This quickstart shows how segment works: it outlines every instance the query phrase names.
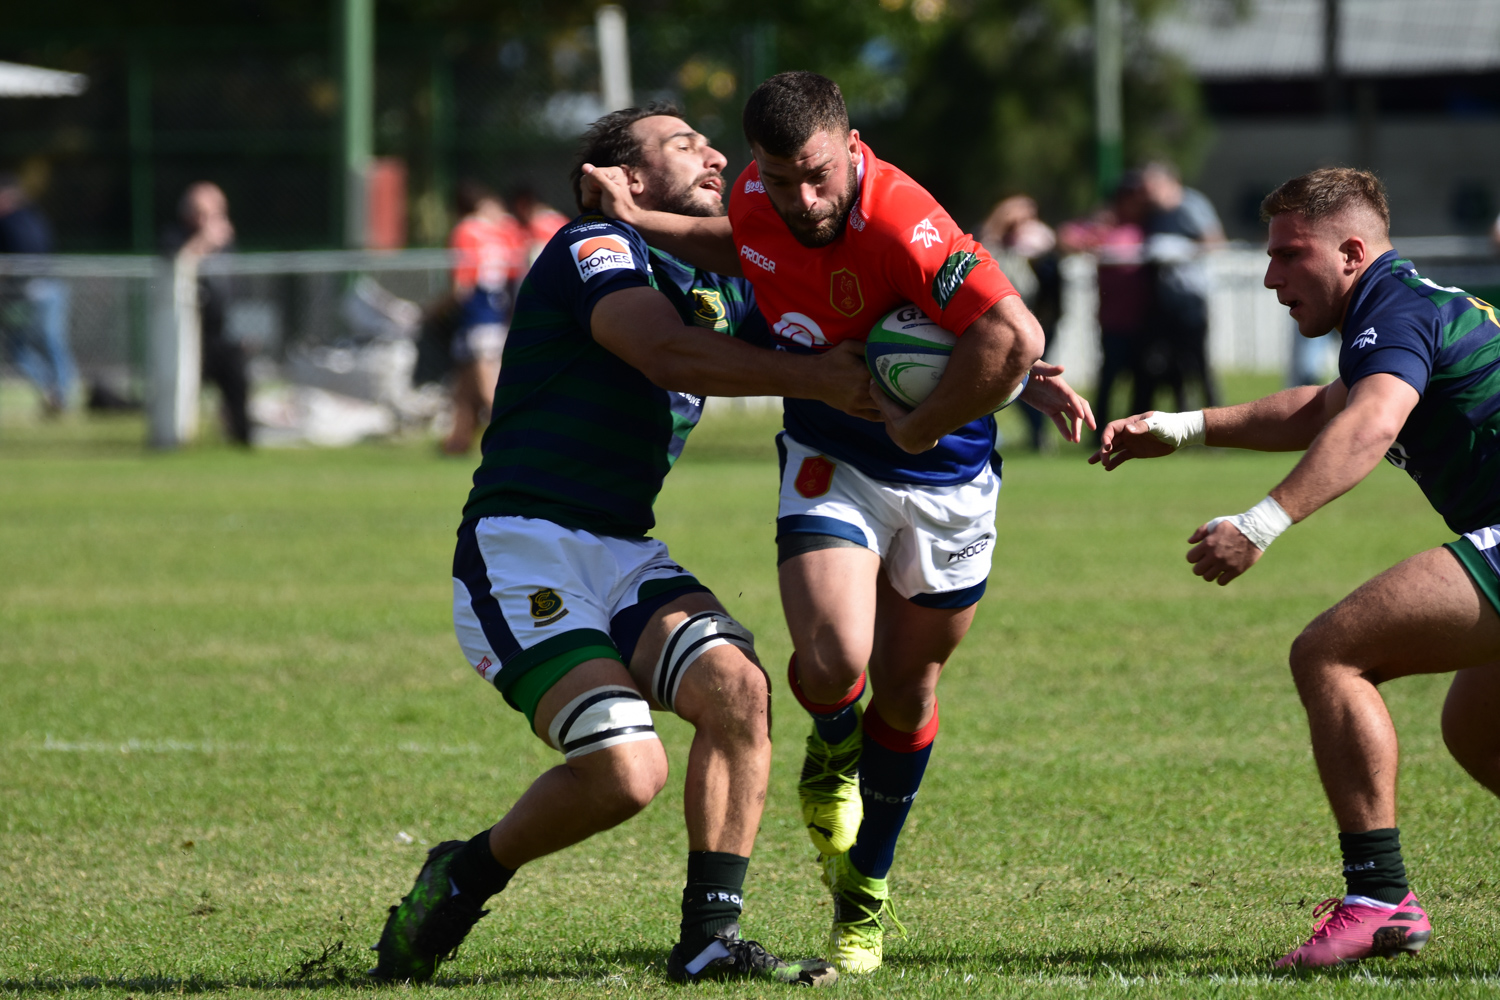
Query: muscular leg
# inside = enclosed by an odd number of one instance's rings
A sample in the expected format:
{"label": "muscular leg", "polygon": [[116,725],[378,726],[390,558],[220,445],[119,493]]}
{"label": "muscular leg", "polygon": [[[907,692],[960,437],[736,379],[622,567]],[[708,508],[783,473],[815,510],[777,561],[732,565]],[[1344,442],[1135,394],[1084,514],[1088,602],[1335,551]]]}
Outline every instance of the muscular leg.
{"label": "muscular leg", "polygon": [[823,549],[796,555],[782,563],[778,570],[783,609],[797,658],[797,677],[807,698],[820,704],[834,705],[849,695],[870,663],[876,626],[877,578],[881,577],[879,555],[867,548],[844,547]]}
{"label": "muscular leg", "polygon": [[1395,827],[1398,750],[1395,730],[1376,685],[1388,680],[1413,674],[1464,671],[1492,663],[1500,649],[1500,617],[1482,596],[1456,558],[1445,548],[1435,548],[1418,554],[1374,578],[1310,624],[1292,645],[1291,669],[1308,716],[1314,755],[1324,788],[1341,831],[1351,833]]}
{"label": "muscular leg", "polygon": [[[768,683],[759,665],[737,646],[720,646],[709,650],[688,669],[676,696],[676,713],[696,727],[688,763],[684,803],[690,851],[711,851],[747,856],[751,853],[763,809],[771,759]],[[631,671],[639,688],[649,692],[652,673],[669,632],[693,613],[724,609],[710,594],[697,592],[667,604],[643,634],[632,658]]]}
{"label": "muscular leg", "polygon": [[1500,664],[1493,664],[1458,671],[1449,692],[1442,714],[1442,729],[1446,745],[1454,757],[1476,781],[1496,795],[1500,795],[1500,718]]}
{"label": "muscular leg", "polygon": [[[641,811],[666,784],[667,760],[659,740],[642,740],[606,748],[557,765],[541,775],[490,831],[490,850],[496,860],[511,870],[613,827]],[[580,694],[603,685],[635,686],[622,664],[617,660],[595,659],[576,666],[543,696],[536,712],[534,730],[543,740],[556,713]]]}
{"label": "muscular leg", "polygon": [[973,620],[975,607],[960,609],[934,609],[915,604],[899,595],[881,573],[877,590],[878,606],[873,654],[869,663],[873,690],[871,704],[891,727],[902,732],[916,732],[931,720],[936,704],[935,689],[943,666],[966,634]]}

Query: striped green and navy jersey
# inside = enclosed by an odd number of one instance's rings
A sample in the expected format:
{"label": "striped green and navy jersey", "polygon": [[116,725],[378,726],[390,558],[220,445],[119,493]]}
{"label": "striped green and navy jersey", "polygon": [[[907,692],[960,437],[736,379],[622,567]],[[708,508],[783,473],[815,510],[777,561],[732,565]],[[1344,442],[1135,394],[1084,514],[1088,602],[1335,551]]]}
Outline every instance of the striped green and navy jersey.
{"label": "striped green and navy jersey", "polygon": [[703,408],[701,397],[664,390],[594,340],[590,332],[593,309],[609,293],[645,285],[666,294],[686,324],[765,345],[770,339],[746,281],[700,271],[648,247],[633,227],[601,216],[587,214],[572,221],[549,241],[520,287],[506,345],[490,423],[482,439],[482,456],[463,514],[464,520],[493,515],[528,516],[603,535],[641,537],[654,527],[653,502]]}
{"label": "striped green and navy jersey", "polygon": [[1410,475],[1453,531],[1463,533],[1500,523],[1500,322],[1492,305],[1459,289],[1440,286],[1418,274],[1411,263],[1390,250],[1369,267],[1356,286],[1343,324],[1339,371],[1344,384],[1352,388],[1359,379],[1378,373],[1394,374],[1422,394],[1387,455],[1389,461]]}

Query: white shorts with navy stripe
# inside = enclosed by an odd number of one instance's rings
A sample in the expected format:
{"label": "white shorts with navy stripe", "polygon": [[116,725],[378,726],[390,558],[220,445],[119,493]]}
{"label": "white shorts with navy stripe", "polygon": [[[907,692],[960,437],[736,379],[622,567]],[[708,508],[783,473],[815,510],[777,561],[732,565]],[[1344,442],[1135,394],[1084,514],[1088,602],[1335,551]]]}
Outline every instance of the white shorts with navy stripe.
{"label": "white shorts with navy stripe", "polygon": [[964,608],[981,599],[991,567],[1000,478],[989,465],[972,481],[954,486],[936,487],[879,481],[846,464],[815,451],[783,433],[777,438],[783,458],[777,528],[778,537],[797,533],[833,535],[874,550],[882,559],[889,580],[898,593],[923,607]]}
{"label": "white shorts with navy stripe", "polygon": [[493,515],[464,523],[460,528],[453,566],[454,623],[457,637],[472,668],[504,694],[530,669],[550,659],[581,649],[614,648],[627,665],[643,630],[659,608],[683,595],[707,589],[671,558],[665,545],[655,539],[608,537],[565,527],[543,519]]}

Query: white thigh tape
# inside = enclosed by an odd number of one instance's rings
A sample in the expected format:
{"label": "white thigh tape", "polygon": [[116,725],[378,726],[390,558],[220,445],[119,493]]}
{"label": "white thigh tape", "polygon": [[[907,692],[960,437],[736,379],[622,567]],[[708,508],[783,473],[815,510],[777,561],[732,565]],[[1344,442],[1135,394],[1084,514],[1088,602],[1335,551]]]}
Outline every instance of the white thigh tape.
{"label": "white thigh tape", "polygon": [[715,611],[707,611],[690,616],[678,625],[669,635],[654,671],[652,682],[652,692],[657,702],[668,709],[675,711],[675,698],[686,671],[702,654],[715,647],[732,644],[753,655],[754,636],[728,615]]}
{"label": "white thigh tape", "polygon": [[613,685],[593,689],[572,700],[557,714],[549,727],[548,736],[552,745],[570,759],[623,743],[657,738],[647,702],[634,689]]}

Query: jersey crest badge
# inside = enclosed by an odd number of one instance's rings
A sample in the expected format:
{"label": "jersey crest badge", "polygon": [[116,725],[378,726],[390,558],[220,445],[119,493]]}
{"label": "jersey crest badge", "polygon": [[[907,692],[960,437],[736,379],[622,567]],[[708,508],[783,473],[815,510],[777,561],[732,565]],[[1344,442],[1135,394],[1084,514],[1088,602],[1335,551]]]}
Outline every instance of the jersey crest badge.
{"label": "jersey crest badge", "polygon": [[803,498],[812,499],[825,495],[830,489],[835,466],[829,459],[820,455],[815,455],[804,458],[794,479],[794,487]]}
{"label": "jersey crest badge", "polygon": [[535,619],[534,626],[539,627],[548,625],[566,616],[569,612],[563,605],[563,601],[552,588],[541,588],[529,595],[531,617]]}
{"label": "jersey crest badge", "polygon": [[845,268],[832,273],[830,283],[830,302],[836,310],[846,316],[853,317],[863,310],[864,302],[857,275],[851,269]]}
{"label": "jersey crest badge", "polygon": [[634,269],[635,265],[629,246],[623,238],[612,234],[606,234],[589,238],[573,243],[570,248],[580,279],[586,282],[598,274],[614,269]]}
{"label": "jersey crest badge", "polygon": [[727,314],[720,289],[695,288],[691,289],[695,309],[693,318],[696,325],[719,332],[724,332],[728,330]]}
{"label": "jersey crest badge", "polygon": [[1377,335],[1375,329],[1370,327],[1358,335],[1354,340],[1351,346],[1354,348],[1361,348],[1370,346],[1376,343]]}
{"label": "jersey crest badge", "polygon": [[940,309],[946,309],[950,301],[962,285],[970,272],[979,264],[979,257],[972,252],[960,251],[950,255],[933,280],[931,287],[933,298]]}
{"label": "jersey crest badge", "polygon": [[941,237],[937,229],[929,220],[925,218],[914,227],[910,243],[922,243],[925,249],[929,249],[933,244],[940,241]]}

